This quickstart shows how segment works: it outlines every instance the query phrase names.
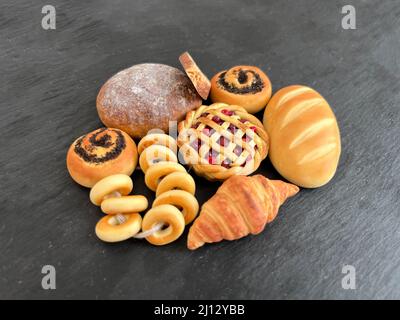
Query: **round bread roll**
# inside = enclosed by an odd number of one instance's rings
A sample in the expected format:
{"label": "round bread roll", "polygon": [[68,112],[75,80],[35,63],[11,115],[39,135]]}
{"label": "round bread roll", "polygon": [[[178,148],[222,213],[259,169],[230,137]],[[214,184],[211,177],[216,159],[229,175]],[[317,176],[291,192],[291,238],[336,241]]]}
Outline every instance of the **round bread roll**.
{"label": "round bread roll", "polygon": [[341,151],[341,145],[339,128],[334,114],[326,100],[318,92],[308,87],[295,85],[281,89],[272,97],[265,110],[263,122],[270,138],[270,145],[269,156],[274,167],[287,180],[299,186],[307,188],[314,188],[319,187],[329,182],[335,174],[338,164]]}
{"label": "round bread roll", "polygon": [[108,176],[116,174],[124,174],[130,176],[133,172],[137,164],[138,156],[136,145],[129,135],[119,129],[105,128],[101,128],[87,134],[75,140],[68,150],[66,162],[67,162],[67,168],[72,178],[79,184],[86,187],[91,188],[100,180]]}
{"label": "round bread roll", "polygon": [[235,66],[228,70],[225,70],[218,73],[211,79],[211,90],[210,95],[213,103],[220,102],[232,105],[238,105],[244,107],[248,113],[255,113],[263,109],[271,97],[272,91],[271,83],[267,75],[257,67],[253,66]]}
{"label": "round bread roll", "polygon": [[189,78],[181,71],[175,68],[161,64],[151,64],[147,63],[133,66],[118,73],[108,80],[101,89],[97,97],[97,108],[100,119],[106,126],[116,128],[123,130],[135,138],[142,138],[152,129],[160,129],[168,133],[169,121],[178,121],[182,120],[187,112],[199,107],[202,103],[201,97],[199,96]]}

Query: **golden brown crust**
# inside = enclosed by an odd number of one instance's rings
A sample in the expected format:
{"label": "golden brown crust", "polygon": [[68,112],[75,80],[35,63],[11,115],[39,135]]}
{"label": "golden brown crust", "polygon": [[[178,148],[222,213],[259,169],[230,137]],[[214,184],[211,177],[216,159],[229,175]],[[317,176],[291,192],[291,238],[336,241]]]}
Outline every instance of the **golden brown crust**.
{"label": "golden brown crust", "polygon": [[131,139],[129,135],[119,129],[107,128],[100,128],[85,135],[75,140],[68,150],[66,162],[67,162],[67,168],[72,178],[79,184],[89,188],[94,186],[101,179],[111,175],[120,173],[128,175],[132,174],[137,164],[138,156],[135,142]]}
{"label": "golden brown crust", "polygon": [[95,232],[98,238],[103,241],[112,243],[117,242],[123,241],[131,238],[139,232],[141,227],[142,221],[141,215],[137,213],[132,213],[128,214],[119,215],[124,221],[120,223],[115,215],[107,215],[100,219],[96,225]]}
{"label": "golden brown crust", "polygon": [[[172,137],[165,134],[156,136],[153,134],[143,138],[139,143],[140,158],[139,163],[142,170],[145,174],[145,183],[148,188],[156,192],[156,198],[153,203],[153,207],[168,204],[177,208],[184,217],[185,224],[190,224],[197,215],[199,208],[197,200],[194,196],[195,194],[195,183],[192,177],[187,173],[185,168],[179,163],[174,151],[170,148],[176,149],[176,142]],[[161,219],[162,212],[158,212],[156,215]],[[158,234],[163,237],[164,232]]]}
{"label": "golden brown crust", "polygon": [[194,60],[188,52],[184,52],[184,53],[180,55],[179,60],[183,67],[187,75],[192,82],[198,93],[202,97],[203,101],[207,99],[211,88],[211,82],[207,77],[200,69],[197,65]]}
{"label": "golden brown crust", "polygon": [[177,69],[166,65],[158,64],[140,64],[121,71],[112,77],[102,86],[97,97],[96,104],[98,113],[101,120],[106,126],[120,129],[126,132],[134,138],[140,138],[144,136],[152,129],[160,129],[168,133],[169,125],[169,121],[181,121],[187,112],[196,108],[201,105],[202,99],[197,93],[190,80],[183,72]]}
{"label": "golden brown crust", "polygon": [[222,71],[216,74],[211,80],[211,90],[210,94],[212,102],[221,102],[233,105],[238,105],[244,107],[249,113],[256,113],[265,107],[271,97],[272,91],[271,83],[267,75],[260,69],[254,66],[247,66],[244,65],[232,67],[231,69]]}
{"label": "golden brown crust", "polygon": [[321,186],[329,182],[334,175],[338,165],[341,149],[340,133],[335,116],[326,100],[318,92],[308,87],[296,85],[281,89],[272,97],[265,111],[263,123],[271,138],[270,155],[271,161],[277,171],[288,180],[297,185],[308,188],[313,188]]}
{"label": "golden brown crust", "polygon": [[202,246],[206,243],[218,242],[222,240],[233,240],[241,238],[250,234],[257,234],[263,231],[266,224],[271,222],[277,215],[280,205],[288,198],[298,193],[299,189],[297,186],[277,180],[270,180],[261,175],[257,175],[250,177],[238,176],[234,176],[225,181],[217,191],[215,195],[203,204],[199,217],[195,220],[189,231],[188,240],[187,244],[189,249],[193,250]]}
{"label": "golden brown crust", "polygon": [[158,231],[145,238],[151,244],[159,246],[168,244],[178,239],[182,234],[185,228],[185,221],[183,216],[181,212],[175,206],[168,204],[161,204],[161,205],[154,207],[147,212],[143,219],[142,226],[142,230],[145,232],[149,230],[159,223],[165,223],[169,226],[166,229]]}
{"label": "golden brown crust", "polygon": [[248,175],[255,171],[259,166],[262,160],[266,158],[268,151],[269,141],[268,136],[261,123],[257,118],[247,112],[243,107],[219,103],[215,103],[209,106],[202,106],[196,110],[188,113],[185,120],[178,124],[178,129],[179,133],[178,140],[178,144],[180,148],[180,152],[186,163],[192,166],[197,174],[204,177],[209,180],[225,180],[233,175]]}

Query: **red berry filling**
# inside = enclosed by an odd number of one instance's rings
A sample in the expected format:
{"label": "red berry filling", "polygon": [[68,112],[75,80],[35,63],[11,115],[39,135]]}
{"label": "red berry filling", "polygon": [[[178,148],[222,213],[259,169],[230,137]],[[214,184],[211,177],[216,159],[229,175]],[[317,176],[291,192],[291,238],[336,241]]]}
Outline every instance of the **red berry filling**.
{"label": "red berry filling", "polygon": [[229,159],[225,159],[221,164],[222,167],[229,168],[231,164],[231,161]]}
{"label": "red berry filling", "polygon": [[244,166],[248,163],[247,162],[251,161],[252,157],[253,156],[249,155],[248,156],[245,161],[241,164],[241,167],[246,167]]}
{"label": "red berry filling", "polygon": [[241,155],[243,149],[239,146],[236,146],[233,150],[233,151],[236,156],[240,156],[240,153]]}
{"label": "red berry filling", "polygon": [[229,140],[223,136],[222,135],[218,141],[218,143],[222,146],[227,146],[229,144]]}
{"label": "red berry filling", "polygon": [[203,129],[203,133],[208,136],[211,136],[215,131],[214,129],[208,126],[207,126]]}
{"label": "red berry filling", "polygon": [[218,153],[212,149],[209,151],[208,158],[208,163],[211,164],[217,164],[217,159]]}
{"label": "red berry filling", "polygon": [[224,115],[231,116],[235,115],[234,114],[234,112],[230,110],[224,109],[221,111]]}
{"label": "red berry filling", "polygon": [[223,121],[220,117],[216,116],[213,116],[212,119],[214,122],[220,125],[221,125],[224,123],[224,119]]}
{"label": "red berry filling", "polygon": [[237,127],[232,124],[230,124],[228,128],[228,129],[232,134],[236,134],[234,133],[239,129]]}
{"label": "red berry filling", "polygon": [[202,144],[202,140],[200,139],[196,139],[193,143],[192,141],[191,147],[197,151],[198,152]]}
{"label": "red berry filling", "polygon": [[[222,161],[222,163],[218,163],[218,159],[219,153],[213,149],[210,149],[206,156],[205,155],[207,162],[211,165],[219,165],[225,168],[230,168],[232,165],[232,161],[228,158]],[[221,147],[227,147],[231,143],[229,139],[224,136],[220,136],[217,142]],[[217,131],[208,125],[206,125],[202,131],[203,134],[210,137]],[[201,139],[197,139],[191,143],[192,148],[199,152],[200,148],[204,143]],[[232,123],[230,123],[227,129],[227,131],[234,135],[241,129]],[[223,125],[225,121],[219,116],[215,115],[211,117],[212,121],[219,125]],[[238,157],[240,157],[243,151],[243,146],[238,145],[233,149],[233,153]],[[242,141],[247,142],[251,141],[253,136],[249,132],[242,135]],[[227,109],[222,109],[221,113],[229,117],[235,115],[235,112]],[[241,165],[241,167],[245,167],[248,162],[252,160],[252,156],[248,155],[245,161]],[[252,126],[247,127],[255,133],[257,132],[257,126],[252,125]],[[249,120],[245,119],[238,119],[241,123],[246,124],[250,124]],[[201,122],[197,122],[191,127],[197,130]],[[203,113],[201,117],[207,117],[210,113]],[[254,148],[256,151],[259,147],[255,144]]]}

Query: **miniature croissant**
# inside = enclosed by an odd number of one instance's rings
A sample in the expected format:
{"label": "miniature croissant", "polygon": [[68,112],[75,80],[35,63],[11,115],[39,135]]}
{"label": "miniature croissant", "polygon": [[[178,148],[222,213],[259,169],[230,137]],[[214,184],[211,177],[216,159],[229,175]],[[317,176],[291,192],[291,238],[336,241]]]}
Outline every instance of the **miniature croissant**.
{"label": "miniature croissant", "polygon": [[250,234],[258,234],[263,231],[266,224],[271,222],[276,217],[279,208],[286,199],[298,193],[299,188],[295,185],[278,180],[270,180],[261,175],[250,176],[252,177],[240,176],[233,176],[224,182],[213,197],[208,200],[202,207],[199,217],[195,221],[189,231],[188,240],[187,245],[189,249],[194,250],[202,246],[206,243],[218,242],[222,240],[233,240],[241,238]]}

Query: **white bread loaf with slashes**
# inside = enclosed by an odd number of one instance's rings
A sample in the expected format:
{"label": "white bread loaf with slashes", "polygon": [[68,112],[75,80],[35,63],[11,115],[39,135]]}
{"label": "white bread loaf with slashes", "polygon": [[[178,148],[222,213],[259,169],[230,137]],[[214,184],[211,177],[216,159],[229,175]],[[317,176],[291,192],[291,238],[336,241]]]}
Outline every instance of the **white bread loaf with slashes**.
{"label": "white bread loaf with slashes", "polygon": [[263,123],[270,137],[270,147],[269,156],[274,167],[287,180],[299,186],[307,188],[315,188],[324,185],[330,181],[336,172],[341,151],[340,131],[334,113],[325,99],[317,92],[311,88],[299,85],[293,85],[279,90],[272,98],[268,104],[264,114]]}

